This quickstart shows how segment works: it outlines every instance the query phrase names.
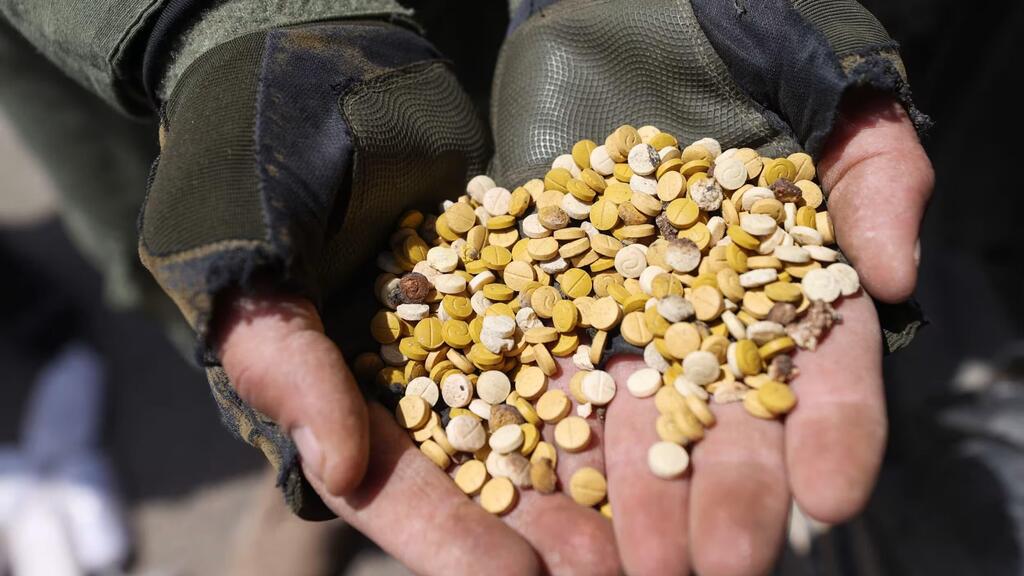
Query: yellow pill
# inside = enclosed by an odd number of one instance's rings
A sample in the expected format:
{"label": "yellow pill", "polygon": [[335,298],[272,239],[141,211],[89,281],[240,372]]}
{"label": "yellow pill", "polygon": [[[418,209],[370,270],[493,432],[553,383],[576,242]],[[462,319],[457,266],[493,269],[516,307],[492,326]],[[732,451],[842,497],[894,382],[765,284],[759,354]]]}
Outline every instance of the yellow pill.
{"label": "yellow pill", "polygon": [[589,217],[591,222],[598,230],[605,231],[611,230],[619,221],[617,205],[606,199],[601,199],[594,203],[591,209]]}
{"label": "yellow pill", "polygon": [[560,357],[566,357],[570,356],[578,349],[579,343],[579,336],[575,333],[563,333],[560,336],[558,341],[551,347],[550,351],[553,356]]}
{"label": "yellow pill", "polygon": [[554,328],[559,332],[564,333],[573,331],[577,326],[579,319],[579,312],[574,303],[568,300],[559,300],[553,308],[552,316]]}
{"label": "yellow pill", "polygon": [[550,260],[554,258],[558,255],[559,245],[557,240],[549,236],[544,238],[530,239],[527,247],[528,253],[534,260],[545,261]]}
{"label": "yellow pill", "polygon": [[694,289],[691,294],[690,299],[693,305],[697,319],[706,322],[716,319],[725,310],[724,301],[721,292],[713,286],[707,285],[702,285]]}
{"label": "yellow pill", "polygon": [[472,227],[476,225],[477,219],[472,207],[468,203],[462,202],[456,202],[445,211],[446,224],[451,231],[459,235],[467,233]]}
{"label": "yellow pill", "polygon": [[671,224],[677,228],[687,228],[693,225],[698,219],[700,215],[700,208],[694,201],[687,198],[678,198],[670,203],[665,210],[665,214]]}
{"label": "yellow pill", "polygon": [[572,148],[571,154],[577,166],[582,169],[587,169],[591,168],[590,159],[591,154],[598,145],[594,141],[585,139],[578,142]]}
{"label": "yellow pill", "polygon": [[648,143],[657,150],[660,150],[666,147],[677,146],[678,143],[675,137],[668,133],[660,132],[651,137]]}
{"label": "yellow pill", "polygon": [[617,163],[613,169],[613,176],[621,182],[628,183],[634,174],[628,164],[624,163]]}
{"label": "yellow pill", "polygon": [[624,340],[634,346],[643,347],[650,343],[654,336],[648,326],[643,312],[639,311],[635,311],[625,315],[622,320],[620,328],[621,334]]}
{"label": "yellow pill", "polygon": [[579,179],[591,189],[599,193],[605,191],[607,184],[604,178],[599,174],[593,170],[588,168],[583,170]]}
{"label": "yellow pill", "polygon": [[670,415],[676,428],[692,442],[700,441],[704,436],[704,427],[692,412],[688,408],[684,397],[683,404],[671,412]]}
{"label": "yellow pill", "polygon": [[766,381],[756,392],[758,401],[767,411],[776,416],[788,413],[794,408],[797,400],[790,387],[785,384],[774,381]]}
{"label": "yellow pill", "polygon": [[535,366],[525,366],[515,375],[515,392],[521,397],[531,401],[541,396],[547,390],[547,377],[541,369]]}
{"label": "yellow pill", "polygon": [[656,189],[659,199],[664,202],[671,202],[677,199],[684,189],[685,182],[683,177],[679,172],[671,171],[659,177]]}
{"label": "yellow pill", "polygon": [[796,210],[795,223],[797,226],[801,226],[815,228],[816,218],[816,212],[814,207],[808,206],[802,206]]}
{"label": "yellow pill", "polygon": [[623,244],[618,240],[610,236],[600,234],[591,238],[591,248],[600,255],[608,258],[612,258],[623,248]]}
{"label": "yellow pill", "polygon": [[455,475],[454,481],[459,488],[466,494],[471,496],[477,494],[483,487],[488,479],[485,463],[477,460],[469,460],[461,465]]}
{"label": "yellow pill", "polygon": [[810,181],[816,176],[816,170],[812,158],[809,154],[802,152],[798,152],[788,156],[787,159],[793,164],[796,169],[796,174],[792,180],[797,181]]}
{"label": "yellow pill", "polygon": [[582,451],[590,444],[591,432],[590,426],[586,420],[577,416],[569,416],[559,421],[555,428],[555,441],[557,445],[568,452],[573,453]]}
{"label": "yellow pill", "polygon": [[489,316],[499,315],[513,317],[515,316],[515,312],[509,304],[499,302],[488,307],[484,315]]}
{"label": "yellow pill", "polygon": [[796,345],[794,340],[788,336],[783,336],[772,340],[761,346],[758,350],[759,354],[765,362],[769,361],[778,354],[787,353],[795,349]]}
{"label": "yellow pill", "polygon": [[418,344],[427,350],[436,350],[441,347],[444,343],[442,322],[437,317],[429,317],[418,322],[414,330],[414,336]]}
{"label": "yellow pill", "polygon": [[763,363],[756,344],[751,340],[747,339],[743,339],[736,342],[734,350],[736,365],[742,374],[748,376],[759,374],[763,369]]}
{"label": "yellow pill", "polygon": [[481,250],[481,259],[487,267],[492,270],[501,270],[512,260],[511,253],[507,248],[492,245],[488,245]]}
{"label": "yellow pill", "polygon": [[745,290],[740,283],[738,274],[732,267],[720,269],[716,276],[717,284],[724,296],[735,303],[740,302],[745,294]]}
{"label": "yellow pill", "polygon": [[427,401],[420,396],[416,395],[405,396],[400,400],[396,409],[396,419],[399,425],[408,430],[415,430],[425,425],[429,420],[432,411]]}
{"label": "yellow pill", "polygon": [[608,285],[607,290],[609,295],[620,305],[624,304],[627,299],[631,296],[630,292],[626,289],[624,285],[614,283]]}
{"label": "yellow pill", "polygon": [[465,320],[471,317],[474,313],[470,299],[463,296],[447,295],[442,299],[442,305],[447,313],[453,318],[460,320]]}
{"label": "yellow pill", "polygon": [[553,314],[555,305],[562,299],[557,289],[550,286],[541,286],[534,291],[530,299],[531,306],[539,317],[544,318],[551,318]]}
{"label": "yellow pill", "polygon": [[515,296],[515,292],[508,286],[504,284],[488,284],[483,287],[482,291],[485,297],[491,300],[502,302],[510,301]]}
{"label": "yellow pill", "polygon": [[[669,158],[661,163],[656,170],[655,177],[659,180],[668,174],[673,172],[678,173],[684,164],[679,158]],[[685,182],[682,183],[685,187]]]}
{"label": "yellow pill", "polygon": [[542,422],[532,404],[524,398],[517,398],[512,404],[520,413],[527,422],[537,426],[541,425]]}
{"label": "yellow pill", "polygon": [[546,190],[555,190],[561,192],[565,192],[566,190],[565,185],[572,177],[570,172],[564,168],[553,168],[545,175],[544,182]]}
{"label": "yellow pill", "polygon": [[710,231],[704,223],[700,222],[696,222],[690,227],[684,230],[678,231],[677,238],[685,238],[694,242],[699,250],[703,251],[709,246],[711,238]]}
{"label": "yellow pill", "polygon": [[774,282],[765,286],[764,291],[766,296],[775,302],[797,303],[804,297],[800,285],[789,282]]}
{"label": "yellow pill", "polygon": [[801,191],[802,199],[805,206],[814,209],[818,208],[823,202],[824,196],[820,187],[815,183],[809,180],[802,180],[795,183]]}
{"label": "yellow pill", "polygon": [[542,344],[557,341],[559,334],[555,328],[543,326],[528,329],[524,334],[524,337],[527,342],[531,344]]}
{"label": "yellow pill", "polygon": [[596,192],[581,180],[574,179],[567,182],[567,189],[570,194],[582,202],[592,202],[596,196]]}
{"label": "yellow pill", "polygon": [[560,421],[568,415],[571,409],[572,405],[565,393],[560,390],[549,390],[542,395],[537,402],[536,409],[538,415],[545,423],[554,424]]}
{"label": "yellow pill", "polygon": [[538,445],[541,437],[539,429],[535,425],[528,423],[519,424],[523,434],[523,444],[520,449],[520,453],[528,458]]}
{"label": "yellow pill", "polygon": [[792,264],[785,267],[785,271],[793,277],[801,279],[808,273],[813,270],[821,268],[821,264],[815,260],[809,263],[798,265]]}
{"label": "yellow pill", "polygon": [[[510,228],[516,224],[516,217],[509,215],[502,215],[489,218],[486,223],[486,230],[491,231],[504,230]],[[489,235],[489,237],[493,243],[493,235]]]}
{"label": "yellow pill", "polygon": [[531,464],[542,458],[548,459],[553,465],[557,464],[557,451],[555,446],[545,441],[539,441],[530,456]]}
{"label": "yellow pill", "polygon": [[375,383],[382,386],[387,387],[395,385],[405,385],[407,381],[405,378],[402,370],[396,367],[384,367],[375,375]]}
{"label": "yellow pill", "polygon": [[688,354],[694,351],[699,350],[702,339],[700,332],[692,323],[681,322],[672,325],[666,332],[664,340],[664,345],[669,356],[678,360],[685,358]]}
{"label": "yellow pill", "polygon": [[757,250],[760,246],[760,241],[737,225],[730,225],[727,230],[727,234],[737,246],[750,250]]}
{"label": "yellow pill", "polygon": [[751,415],[760,419],[771,420],[775,417],[761,402],[759,398],[758,391],[754,390],[748,390],[743,397],[743,405],[745,410]]}
{"label": "yellow pill", "polygon": [[[607,296],[595,301],[590,312],[590,322],[593,327],[599,330],[606,331],[611,329],[618,325],[621,318],[622,311],[618,302],[613,297]],[[615,283],[609,286],[617,286]]]}
{"label": "yellow pill", "polygon": [[655,428],[659,438],[663,441],[670,442],[681,445],[685,445],[689,443],[689,438],[685,435],[676,427],[671,412],[669,413],[660,413],[656,421]]}
{"label": "yellow pill", "polygon": [[509,208],[509,214],[512,216],[517,218],[523,215],[529,207],[531,201],[531,197],[528,191],[523,187],[517,187],[512,193]]}
{"label": "yellow pill", "polygon": [[570,479],[569,486],[570,495],[578,504],[588,507],[595,506],[603,502],[607,494],[607,483],[603,475],[597,469],[590,467],[583,467],[576,471]]}
{"label": "yellow pill", "polygon": [[372,318],[370,327],[372,336],[378,343],[385,344],[389,344],[394,342],[401,336],[401,320],[395,313],[385,310],[381,310]]}
{"label": "yellow pill", "polygon": [[482,487],[480,497],[480,504],[487,511],[496,515],[500,515],[509,511],[515,503],[517,498],[517,493],[515,488],[511,481],[507,478],[493,478],[487,481]]}
{"label": "yellow pill", "polygon": [[593,286],[593,282],[589,274],[584,270],[577,268],[572,268],[563,273],[560,280],[560,285],[564,293],[571,298],[578,298],[586,296],[591,292]]}
{"label": "yellow pill", "polygon": [[557,373],[558,367],[549,350],[542,344],[533,344],[532,346],[533,354],[537,365],[548,377],[553,376]]}
{"label": "yellow pill", "polygon": [[617,206],[617,205],[631,200],[633,196],[632,190],[629,185],[621,182],[614,182],[607,185],[604,192],[603,199],[608,202],[612,203]]}
{"label": "yellow pill", "polygon": [[425,455],[436,465],[442,470],[447,470],[451,463],[449,456],[440,445],[430,439],[426,439],[420,446],[420,451]]}
{"label": "yellow pill", "polygon": [[794,180],[797,174],[796,166],[788,159],[783,158],[773,160],[765,164],[762,174],[765,184],[769,186],[777,180],[781,178],[792,181]]}
{"label": "yellow pill", "polygon": [[424,361],[428,354],[427,349],[420,345],[417,341],[415,337],[407,337],[399,340],[399,349],[407,358],[418,361]]}

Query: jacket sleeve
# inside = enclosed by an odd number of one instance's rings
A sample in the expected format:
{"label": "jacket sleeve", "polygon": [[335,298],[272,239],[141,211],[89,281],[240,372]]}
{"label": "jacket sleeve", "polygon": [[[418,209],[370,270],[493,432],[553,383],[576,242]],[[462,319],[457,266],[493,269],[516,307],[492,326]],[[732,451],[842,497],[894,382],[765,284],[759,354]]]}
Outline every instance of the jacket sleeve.
{"label": "jacket sleeve", "polygon": [[[410,12],[393,0],[294,0],[285,3],[273,0],[232,0],[215,4],[202,0],[0,0],[0,14],[30,42],[68,75],[121,111],[133,115],[153,113],[157,93],[170,93],[175,78],[206,50],[237,37],[268,28],[331,19],[356,18],[387,18],[407,16]],[[173,81],[165,85],[165,75]]]}

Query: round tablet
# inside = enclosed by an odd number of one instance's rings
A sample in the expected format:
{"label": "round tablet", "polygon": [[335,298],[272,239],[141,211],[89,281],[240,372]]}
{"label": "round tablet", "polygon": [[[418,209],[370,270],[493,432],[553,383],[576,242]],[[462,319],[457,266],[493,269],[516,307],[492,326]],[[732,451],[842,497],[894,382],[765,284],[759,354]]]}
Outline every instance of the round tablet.
{"label": "round tablet", "polygon": [[652,368],[645,368],[632,373],[627,380],[627,389],[634,397],[643,398],[649,397],[655,394],[662,384],[662,377],[660,372]]}
{"label": "round tablet", "polygon": [[571,409],[571,403],[565,393],[560,390],[548,390],[538,400],[536,406],[536,410],[539,417],[546,423],[555,423],[566,417]]}
{"label": "round tablet", "polygon": [[470,453],[475,452],[484,446],[487,441],[487,432],[479,419],[469,415],[459,415],[451,419],[445,429],[446,436],[451,446],[457,450]]}
{"label": "round tablet", "polygon": [[569,452],[579,452],[586,448],[590,442],[591,430],[587,421],[577,416],[569,416],[560,421],[555,428],[555,441],[558,446]]}
{"label": "round tablet", "polygon": [[704,351],[694,351],[687,355],[683,362],[683,372],[687,379],[696,384],[702,386],[709,384],[719,378],[720,366],[716,356],[710,352]]}
{"label": "round tablet", "polygon": [[511,390],[511,383],[507,375],[502,372],[494,370],[488,370],[479,375],[476,385],[476,392],[479,397],[491,405],[496,405],[504,402]]}
{"label": "round tablet", "polygon": [[492,450],[500,454],[507,454],[519,450],[523,444],[524,440],[524,435],[521,427],[516,424],[507,424],[494,432],[490,437],[488,443]]}
{"label": "round tablet", "polygon": [[405,390],[405,396],[416,395],[422,397],[432,406],[436,404],[439,398],[440,391],[436,383],[428,377],[420,376],[410,381]]}
{"label": "round tablet", "polygon": [[648,452],[648,463],[651,470],[658,478],[669,479],[681,476],[689,466],[689,455],[683,447],[672,442],[660,441],[651,446]]}
{"label": "round tablet", "polygon": [[581,389],[584,396],[590,403],[596,406],[604,406],[611,402],[616,393],[616,384],[613,377],[608,373],[602,370],[594,370],[587,374],[583,379],[581,385]]}
{"label": "round tablet", "polygon": [[455,475],[454,481],[459,488],[467,495],[474,495],[481,490],[488,478],[488,475],[484,463],[478,460],[469,460],[461,465]]}
{"label": "round tablet", "polygon": [[425,399],[417,395],[406,396],[401,399],[396,410],[396,418],[400,426],[409,430],[414,430],[419,428],[426,424],[429,419],[431,412],[430,408]]}
{"label": "round tablet", "polygon": [[576,471],[570,479],[569,486],[570,496],[579,504],[588,507],[594,506],[602,502],[605,498],[607,494],[607,483],[605,478],[597,469],[590,467],[583,467]]}
{"label": "round tablet", "polygon": [[482,507],[487,511],[493,514],[499,515],[504,513],[511,509],[516,500],[516,490],[511,481],[506,478],[493,478],[484,484],[481,490],[480,501]]}
{"label": "round tablet", "polygon": [[459,408],[467,406],[473,400],[474,388],[472,381],[464,374],[457,373],[451,373],[443,379],[441,386],[441,395],[445,403],[452,408]]}
{"label": "round tablet", "polygon": [[828,269],[815,269],[808,272],[802,280],[801,285],[804,293],[809,300],[820,300],[829,303],[834,302],[842,294],[842,288],[836,274],[831,273]]}
{"label": "round tablet", "polygon": [[537,398],[546,390],[547,384],[547,377],[539,367],[535,366],[525,366],[519,370],[515,378],[515,389],[519,396],[528,400],[532,400]]}
{"label": "round tablet", "polygon": [[848,264],[837,262],[830,265],[824,269],[834,276],[840,286],[842,296],[850,296],[854,294],[859,290],[860,286],[859,276],[856,270]]}

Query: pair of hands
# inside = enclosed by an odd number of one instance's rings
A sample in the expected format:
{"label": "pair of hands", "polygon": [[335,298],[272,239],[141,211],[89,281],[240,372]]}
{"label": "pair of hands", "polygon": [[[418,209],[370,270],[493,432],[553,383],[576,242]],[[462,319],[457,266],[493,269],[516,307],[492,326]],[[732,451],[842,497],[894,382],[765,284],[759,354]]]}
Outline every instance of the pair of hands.
{"label": "pair of hands", "polygon": [[[300,451],[304,473],[329,508],[418,573],[475,573],[684,574],[757,574],[769,570],[781,547],[792,498],[809,516],[827,523],[841,522],[858,512],[867,501],[881,462],[887,431],[882,385],[880,328],[871,299],[862,293],[839,306],[844,319],[815,352],[796,355],[800,376],[792,383],[801,401],[783,423],[750,418],[739,405],[713,406],[718,422],[692,451],[693,473],[671,483],[652,476],[645,462],[646,447],[656,440],[654,403],[620,393],[610,406],[604,423],[592,421],[597,442],[584,454],[559,454],[558,473],[563,486],[576,468],[590,465],[606,472],[615,525],[592,510],[579,507],[565,494],[545,496],[525,490],[514,512],[496,519],[463,495],[444,473],[422,455],[383,407],[366,404],[339,350],[327,336],[311,302],[276,294],[235,298],[220,311],[218,344],[222,363],[242,399],[289,430]],[[918,229],[934,181],[931,165],[903,108],[889,97],[861,94],[848,99],[818,165],[840,245],[859,272],[867,292],[881,301],[900,302],[909,296],[915,286],[919,254]],[[644,364],[638,357],[618,357],[608,367],[619,383]],[[565,361],[550,386],[565,389],[575,367]]]}

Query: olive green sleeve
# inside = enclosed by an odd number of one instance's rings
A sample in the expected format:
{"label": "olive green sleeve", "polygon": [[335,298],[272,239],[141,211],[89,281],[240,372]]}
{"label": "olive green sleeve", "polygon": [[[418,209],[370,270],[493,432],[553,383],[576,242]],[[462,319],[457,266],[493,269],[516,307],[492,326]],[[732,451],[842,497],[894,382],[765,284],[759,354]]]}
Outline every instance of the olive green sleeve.
{"label": "olive green sleeve", "polygon": [[154,25],[166,11],[184,4],[193,4],[203,8],[190,16],[181,36],[171,44],[166,66],[171,82],[162,82],[161,93],[168,94],[173,87],[173,81],[188,65],[209,48],[252,32],[281,26],[332,19],[405,16],[411,13],[393,0],[292,0],[285,2],[270,0],[232,0],[214,3],[178,0],[0,0],[0,14],[41,52],[72,78],[123,112],[135,115],[151,114],[153,106],[142,85],[142,63]]}

